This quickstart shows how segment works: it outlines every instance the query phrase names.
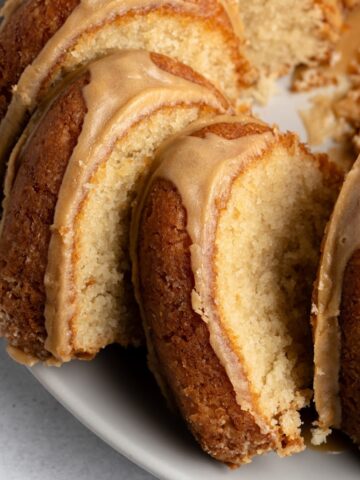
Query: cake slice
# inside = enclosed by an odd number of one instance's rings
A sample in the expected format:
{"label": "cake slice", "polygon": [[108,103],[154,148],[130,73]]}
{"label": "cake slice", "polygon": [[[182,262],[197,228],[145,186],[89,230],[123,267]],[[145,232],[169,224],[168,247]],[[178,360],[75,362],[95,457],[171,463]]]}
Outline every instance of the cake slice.
{"label": "cake slice", "polygon": [[192,67],[225,93],[233,100],[237,100],[243,88],[254,82],[256,74],[245,57],[239,13],[231,7],[231,0],[91,0],[28,0],[22,3],[9,1],[14,4],[13,12],[7,15],[0,35],[0,120],[5,113],[11,97],[12,103],[0,129],[0,160],[8,153],[20,131],[27,113],[32,111],[54,86],[67,74],[95,59],[119,49],[143,49],[168,55]]}
{"label": "cake slice", "polygon": [[325,235],[318,277],[314,292],[314,301],[312,318],[314,329],[314,361],[315,365],[314,386],[315,405],[319,416],[313,435],[313,443],[322,444],[333,428],[341,429],[360,445],[360,276],[360,204],[359,193],[360,171],[360,158],[358,158],[345,180]]}
{"label": "cake slice", "polygon": [[5,187],[4,213],[0,241],[0,333],[8,339],[8,351],[15,359],[30,364],[38,360],[61,363],[75,358],[90,358],[109,343],[138,344],[143,336],[132,295],[128,254],[128,230],[131,209],[137,197],[137,193],[152,164],[154,151],[162,141],[198,118],[213,116],[217,113],[229,111],[228,103],[214,87],[189,67],[162,55],[140,51],[123,51],[91,64],[48,104],[41,109],[25,131],[10,159]]}
{"label": "cake slice", "polygon": [[274,450],[283,457],[304,449],[299,410],[310,402],[312,381],[312,344],[309,318],[312,284],[315,279],[322,235],[337,194],[341,177],[325,156],[313,156],[292,133],[284,134],[250,117],[219,117],[193,127],[164,147],[158,157],[159,167],[152,176],[134,216],[132,235],[133,277],[147,338],[150,366],[165,394],[174,400],[203,449],[218,460],[234,466],[249,462],[254,455]]}

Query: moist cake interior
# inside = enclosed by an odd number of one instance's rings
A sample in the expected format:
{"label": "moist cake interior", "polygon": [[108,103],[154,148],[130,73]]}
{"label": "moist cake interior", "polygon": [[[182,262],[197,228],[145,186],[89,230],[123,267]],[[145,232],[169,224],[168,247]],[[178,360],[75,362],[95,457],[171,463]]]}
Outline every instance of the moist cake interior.
{"label": "moist cake interior", "polygon": [[75,236],[74,246],[75,260],[73,267],[73,288],[76,293],[77,312],[72,320],[73,347],[76,352],[90,352],[115,341],[126,345],[129,338],[136,338],[135,333],[139,323],[133,319],[137,316],[132,290],[128,249],[129,229],[132,208],[138,192],[150,168],[155,148],[168,136],[180,130],[207,110],[207,107],[185,106],[163,107],[140,121],[123,137],[117,143],[111,154],[93,174],[87,186],[87,194],[82,203],[74,224]]}
{"label": "moist cake interior", "polygon": [[243,360],[246,373],[261,410],[274,427],[279,426],[288,435],[299,433],[300,419],[297,410],[308,403],[310,393],[307,389],[312,384],[312,346],[309,317],[310,313],[312,284],[315,279],[321,240],[327,218],[334,200],[333,190],[324,184],[324,176],[313,158],[306,156],[300,148],[291,158],[284,146],[276,146],[263,162],[259,162],[244,172],[233,184],[227,208],[221,212],[216,235],[216,287],[224,328],[238,354]]}

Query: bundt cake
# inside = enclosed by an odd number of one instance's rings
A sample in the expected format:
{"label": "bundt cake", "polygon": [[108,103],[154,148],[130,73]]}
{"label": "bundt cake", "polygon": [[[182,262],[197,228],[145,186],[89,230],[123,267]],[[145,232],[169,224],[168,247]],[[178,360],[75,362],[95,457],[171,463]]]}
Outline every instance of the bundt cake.
{"label": "bundt cake", "polygon": [[204,450],[220,461],[234,466],[249,462],[254,455],[273,450],[284,456],[304,449],[299,412],[310,401],[312,380],[312,346],[309,320],[312,284],[315,277],[322,235],[338,191],[341,176],[324,155],[314,156],[290,133],[284,134],[252,118],[223,116],[194,126],[161,149],[157,159],[159,166],[152,175],[134,215],[131,239],[133,263],[133,279],[149,347],[149,364],[166,396],[175,402]]}
{"label": "bundt cake", "polygon": [[47,105],[43,106],[24,132],[11,157],[5,185],[4,213],[0,241],[0,332],[8,341],[10,354],[20,361],[31,363],[37,360],[64,362],[74,357],[89,358],[109,343],[137,343],[142,333],[134,307],[127,250],[130,211],[142,182],[152,163],[154,151],[162,141],[196,119],[230,111],[227,102],[215,88],[189,67],[162,55],[140,51],[123,51],[92,63]]}
{"label": "bundt cake", "polygon": [[[233,0],[31,0],[19,2],[15,0],[16,8],[6,16],[3,27],[0,32],[0,88],[1,104],[0,117],[4,115],[12,96],[12,103],[0,130],[0,158],[6,157],[24,123],[25,111],[31,111],[47,95],[48,89],[76,68],[117,49],[144,49],[168,55],[190,66],[212,82],[234,100],[238,98],[244,86],[251,84],[255,78],[254,73],[244,55],[243,51],[239,13],[230,7]],[[15,2],[8,0],[7,4]]]}
{"label": "bundt cake", "polygon": [[314,329],[314,362],[315,366],[314,383],[314,395],[316,407],[319,417],[313,436],[313,443],[319,444],[325,441],[332,428],[341,429],[360,445],[360,287],[360,206],[359,193],[360,171],[360,156],[346,178],[325,234],[317,283],[315,288],[312,320]]}

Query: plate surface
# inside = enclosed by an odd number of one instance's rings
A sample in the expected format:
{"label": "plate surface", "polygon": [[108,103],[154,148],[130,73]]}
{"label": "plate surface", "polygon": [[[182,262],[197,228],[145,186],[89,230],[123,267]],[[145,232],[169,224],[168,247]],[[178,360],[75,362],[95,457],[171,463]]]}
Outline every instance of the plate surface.
{"label": "plate surface", "polygon": [[[75,361],[60,368],[47,368],[40,365],[33,367],[31,371],[47,390],[52,394],[85,425],[115,449],[136,463],[160,478],[166,480],[191,480],[204,479],[209,480],[234,479],[259,480],[264,478],[268,480],[297,479],[355,480],[360,478],[360,455],[351,450],[336,454],[331,454],[308,449],[304,452],[289,458],[281,459],[272,453],[255,459],[251,464],[234,471],[217,463],[201,451],[180,420],[169,412],[151,376],[147,371],[144,351],[124,351],[116,346],[103,351],[93,362],[83,362]],[[307,95],[289,95],[286,89],[287,79],[279,83],[277,94],[272,99],[267,107],[257,110],[265,121],[279,124],[282,130],[296,130],[305,142],[306,135],[298,115],[298,110],[306,107]]]}

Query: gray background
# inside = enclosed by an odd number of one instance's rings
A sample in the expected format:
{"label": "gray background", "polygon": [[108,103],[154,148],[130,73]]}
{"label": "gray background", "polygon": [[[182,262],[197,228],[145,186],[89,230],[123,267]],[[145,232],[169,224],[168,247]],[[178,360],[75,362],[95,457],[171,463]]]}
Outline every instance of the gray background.
{"label": "gray background", "polygon": [[5,342],[0,339],[0,480],[106,480],[155,480],[153,477],[131,463],[104,443],[84,427],[61,406],[32,376],[25,367],[16,364],[9,359],[5,351]]}

